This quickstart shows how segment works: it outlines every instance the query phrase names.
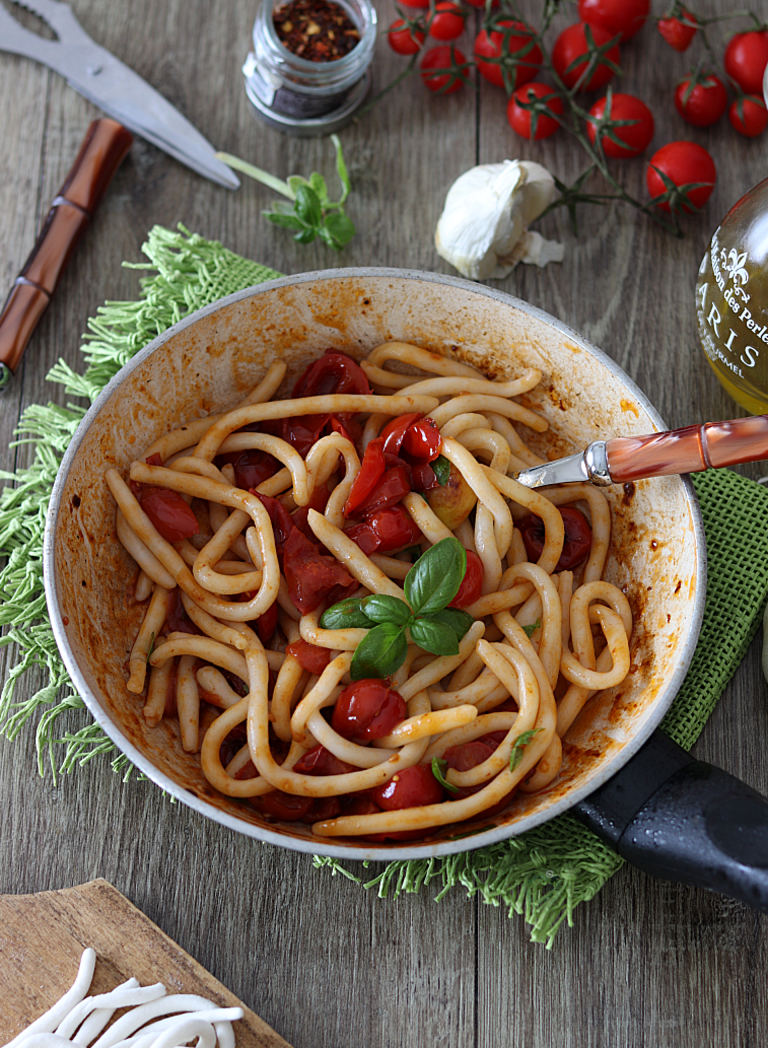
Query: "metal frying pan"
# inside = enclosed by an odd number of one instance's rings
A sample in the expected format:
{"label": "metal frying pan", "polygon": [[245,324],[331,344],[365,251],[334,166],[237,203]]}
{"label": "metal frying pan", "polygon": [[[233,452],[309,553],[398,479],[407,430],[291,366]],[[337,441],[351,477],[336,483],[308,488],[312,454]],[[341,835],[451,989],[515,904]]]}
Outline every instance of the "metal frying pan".
{"label": "metal frying pan", "polygon": [[270,823],[249,806],[218,795],[202,777],[197,757],[183,754],[171,722],[148,730],[136,698],[126,691],[122,667],[139,623],[140,609],[126,605],[125,590],[134,568],[114,535],[114,512],[102,475],[109,465],[123,470],[160,432],[235,403],[277,355],[287,360],[289,380],[329,345],[359,357],[383,340],[408,340],[475,364],[488,374],[502,376],[532,365],[544,372],[541,385],[524,399],[552,424],[537,450],[566,455],[600,437],[641,435],[667,428],[646,398],[615,363],[561,323],[529,305],[497,291],[456,278],[392,269],[350,269],[307,274],[278,280],[235,294],[185,319],[146,347],[123,369],[92,406],[68,450],[54,488],[44,553],[47,596],[55,635],[75,685],[99,723],[130,759],[161,787],[201,813],[245,834],[298,850],[353,859],[427,858],[487,845],[523,832],[572,808],[637,865],[670,878],[708,884],[768,910],[768,803],[727,775],[696,762],[655,731],[681,685],[693,654],[705,603],[705,548],[699,509],[689,480],[678,475],[637,482],[631,493],[609,489],[615,537],[606,575],[628,592],[638,626],[632,639],[632,670],[626,682],[592,700],[569,731],[561,776],[543,793],[516,798],[510,809],[467,838],[458,826],[401,847],[317,838],[303,825]]}

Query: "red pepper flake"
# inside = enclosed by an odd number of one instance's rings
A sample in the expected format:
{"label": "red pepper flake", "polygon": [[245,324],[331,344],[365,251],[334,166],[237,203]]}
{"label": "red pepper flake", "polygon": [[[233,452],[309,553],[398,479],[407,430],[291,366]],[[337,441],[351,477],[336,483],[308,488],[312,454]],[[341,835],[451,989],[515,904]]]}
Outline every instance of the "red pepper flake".
{"label": "red pepper flake", "polygon": [[356,46],[360,38],[359,31],[341,5],[330,0],[292,0],[274,11],[273,18],[275,29],[282,44],[294,54],[303,59],[315,62],[330,62],[342,58]]}

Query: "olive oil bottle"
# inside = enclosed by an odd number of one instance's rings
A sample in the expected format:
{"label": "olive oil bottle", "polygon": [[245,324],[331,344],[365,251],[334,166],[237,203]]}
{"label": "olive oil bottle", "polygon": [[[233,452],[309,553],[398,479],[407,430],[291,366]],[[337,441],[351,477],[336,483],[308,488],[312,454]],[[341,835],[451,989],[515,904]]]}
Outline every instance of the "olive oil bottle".
{"label": "olive oil bottle", "polygon": [[714,234],[699,269],[696,291],[697,326],[702,347],[715,374],[729,395],[752,414],[768,413],[768,178],[751,190],[732,207]]}

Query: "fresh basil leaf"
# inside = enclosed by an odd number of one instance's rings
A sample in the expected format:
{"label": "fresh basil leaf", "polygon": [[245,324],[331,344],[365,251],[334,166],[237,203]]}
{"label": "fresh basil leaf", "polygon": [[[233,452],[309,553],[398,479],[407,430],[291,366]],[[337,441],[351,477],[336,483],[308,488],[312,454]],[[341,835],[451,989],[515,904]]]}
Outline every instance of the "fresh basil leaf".
{"label": "fresh basil leaf", "polygon": [[342,247],[347,244],[355,234],[355,227],[353,223],[345,213],[339,211],[335,211],[325,215],[325,227],[337,243]]}
{"label": "fresh basil leaf", "polygon": [[389,623],[382,623],[371,629],[355,652],[350,667],[350,676],[353,681],[369,678],[384,678],[395,672],[403,663],[407,655],[408,646],[404,627]]}
{"label": "fresh basil leaf", "polygon": [[465,548],[456,538],[449,537],[443,539],[426,551],[408,573],[405,580],[405,595],[414,613],[420,615],[442,610],[455,598],[465,574],[467,561]]}
{"label": "fresh basil leaf", "polygon": [[361,607],[365,614],[376,623],[393,623],[399,626],[404,626],[409,622],[411,615],[409,607],[403,600],[387,595],[373,595],[362,600]]}
{"label": "fresh basil leaf", "polygon": [[309,185],[317,195],[322,206],[327,206],[329,201],[326,182],[323,176],[317,172],[312,172],[309,179]]}
{"label": "fresh basil leaf", "polygon": [[272,223],[280,227],[296,231],[296,230],[303,231],[305,226],[292,210],[290,214],[285,214],[274,212],[263,212],[264,216]]}
{"label": "fresh basil leaf", "polygon": [[515,740],[510,753],[510,770],[513,771],[518,767],[522,760],[524,755],[524,750],[536,734],[543,729],[539,728],[524,732]]}
{"label": "fresh basil leaf", "polygon": [[296,194],[296,212],[299,218],[307,225],[315,229],[321,225],[323,217],[321,204],[316,192],[305,184],[300,186]]}
{"label": "fresh basil leaf", "polygon": [[446,608],[438,612],[432,613],[426,617],[422,617],[420,621],[437,621],[451,628],[459,641],[464,637],[475,621],[471,615],[463,610],[455,608]]}
{"label": "fresh basil leaf", "polygon": [[533,624],[527,625],[522,627],[527,637],[530,638],[537,630],[541,628],[541,621],[537,619],[537,621]]}
{"label": "fresh basil leaf", "polygon": [[375,623],[363,612],[361,599],[353,597],[343,600],[324,611],[320,619],[321,628],[332,630],[354,628],[372,628]]}
{"label": "fresh basil leaf", "polygon": [[418,618],[410,624],[410,632],[413,642],[425,650],[439,656],[458,655],[459,649],[458,641],[455,633],[451,627],[430,618]]}
{"label": "fresh basil leaf", "polygon": [[336,167],[337,173],[343,188],[342,196],[338,202],[337,206],[343,205],[350,191],[351,187],[349,176],[342,152],[340,141],[337,135],[333,134],[331,139],[336,151]]}
{"label": "fresh basil leaf", "polygon": [[435,778],[442,787],[452,793],[457,793],[459,788],[447,781],[443,775],[447,767],[447,762],[444,758],[434,757],[432,758],[431,767],[432,773]]}
{"label": "fresh basil leaf", "polygon": [[449,480],[451,469],[451,464],[448,459],[440,454],[430,465],[440,486],[446,486]]}

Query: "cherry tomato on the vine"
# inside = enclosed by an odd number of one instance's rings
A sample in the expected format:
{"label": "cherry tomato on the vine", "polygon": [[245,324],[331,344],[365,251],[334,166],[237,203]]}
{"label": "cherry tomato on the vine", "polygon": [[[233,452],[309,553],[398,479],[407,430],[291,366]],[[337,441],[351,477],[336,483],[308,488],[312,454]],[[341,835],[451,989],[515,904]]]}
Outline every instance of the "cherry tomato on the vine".
{"label": "cherry tomato on the vine", "polygon": [[390,48],[398,54],[403,55],[412,55],[419,51],[425,39],[424,31],[408,23],[403,19],[397,19],[390,27],[387,34],[387,38]]}
{"label": "cherry tomato on the vine", "polygon": [[456,39],[462,34],[464,27],[464,15],[460,7],[449,0],[438,0],[435,6],[435,11],[429,26],[429,35],[437,40],[448,41]]}
{"label": "cherry tomato on the vine", "polygon": [[768,61],[768,29],[738,34],[731,39],[725,50],[724,63],[725,71],[741,88],[747,94],[753,94],[762,97],[762,84],[764,72]]}
{"label": "cherry tomato on the vine", "polygon": [[736,131],[747,137],[756,137],[764,131],[768,122],[768,111],[763,100],[755,96],[745,96],[740,99],[733,101],[729,109],[729,121]]}
{"label": "cherry tomato on the vine", "polygon": [[464,80],[469,68],[463,53],[452,45],[448,46],[439,46],[428,51],[421,60],[420,69],[422,80],[429,90],[436,93],[447,94],[458,92],[464,85]]}
{"label": "cherry tomato on the vine", "polygon": [[657,24],[658,30],[666,42],[675,50],[682,53],[688,49],[697,31],[697,18],[685,9],[681,7],[678,15],[660,19]]}
{"label": "cherry tomato on the vine", "polygon": [[[702,206],[710,197],[716,181],[716,169],[710,154],[700,145],[686,141],[676,141],[663,146],[650,159],[646,174],[647,189],[653,199],[668,192],[670,187],[664,181],[663,175],[681,191],[677,197],[671,200],[675,210],[691,213]],[[656,203],[660,209],[667,211],[671,210],[669,199]]]}
{"label": "cherry tomato on the vine", "polygon": [[626,41],[638,32],[644,25],[650,12],[650,0],[578,0],[578,14],[581,21],[605,29],[612,37],[620,33],[622,41]]}
{"label": "cherry tomato on the vine", "polygon": [[[507,105],[507,119],[513,130],[523,138],[538,140],[549,137],[555,133],[561,125],[550,113],[563,115],[563,103],[561,98],[551,86],[536,82],[532,82],[515,89]],[[538,100],[543,108],[539,108],[535,111],[524,107]]]}
{"label": "cherry tomato on the vine", "polygon": [[488,81],[496,86],[514,89],[532,80],[540,70],[543,57],[540,47],[534,40],[534,31],[523,22],[507,19],[494,23],[494,28],[480,31],[475,41],[474,51],[478,72]]}
{"label": "cherry tomato on the vine", "polygon": [[[648,146],[654,134],[654,119],[650,110],[642,100],[629,94],[616,93],[611,95],[609,110],[607,96],[595,103],[590,110],[591,121],[587,124],[587,132],[591,142],[595,142],[598,131],[598,122],[607,114],[611,121],[633,121],[610,129],[606,128],[600,131],[600,136],[604,155],[613,158],[626,158],[636,156]],[[614,136],[622,142],[615,141]]]}
{"label": "cherry tomato on the vine", "polygon": [[600,48],[607,44],[615,35],[596,25],[588,26],[584,23],[578,23],[565,28],[555,42],[551,56],[555,71],[568,88],[573,89],[578,84],[581,91],[590,91],[598,89],[606,85],[614,75],[614,71],[606,61],[617,65],[620,55],[618,43],[604,51],[601,59],[586,80],[582,80],[589,65],[589,43],[587,37],[588,30],[596,47]]}
{"label": "cherry tomato on the vine", "polygon": [[[564,543],[561,555],[554,570],[559,571],[569,570],[585,559],[591,549],[592,535],[591,529],[584,515],[578,510],[572,507],[558,507],[563,520],[565,531]],[[535,563],[541,555],[545,541],[545,530],[543,522],[538,516],[531,514],[518,521],[518,525],[530,561]]]}
{"label": "cherry tomato on the vine", "polygon": [[726,88],[717,76],[710,74],[691,87],[691,78],[687,77],[680,81],[675,92],[675,105],[679,114],[689,123],[697,127],[707,127],[718,121],[725,111],[728,103]]}

